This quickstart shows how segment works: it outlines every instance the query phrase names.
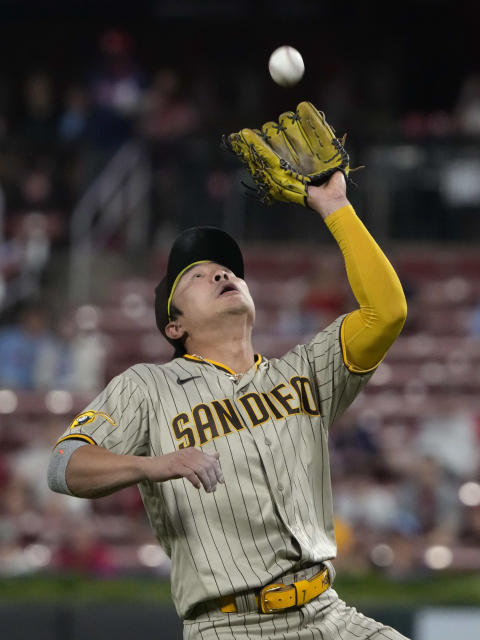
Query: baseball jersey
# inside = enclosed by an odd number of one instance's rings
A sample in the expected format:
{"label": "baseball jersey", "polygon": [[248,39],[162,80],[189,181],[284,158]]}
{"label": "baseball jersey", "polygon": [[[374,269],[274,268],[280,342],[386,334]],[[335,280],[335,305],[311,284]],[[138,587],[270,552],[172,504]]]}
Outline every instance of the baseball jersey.
{"label": "baseball jersey", "polygon": [[193,445],[211,453],[218,450],[225,481],[212,493],[196,489],[185,478],[158,483],[142,481],[139,487],[149,520],[159,542],[171,559],[172,597],[180,618],[185,618],[194,606],[201,602],[234,593],[260,588],[298,567],[331,559],[336,555],[328,447],[328,430],[333,421],[347,408],[373,373],[352,373],[344,364],[340,340],[341,316],[306,344],[297,346],[280,358],[267,359],[256,354],[254,366],[236,382],[227,367],[189,355],[161,364],[137,364],[113,379],[104,390],[73,422],[64,436],[84,439],[118,454],[159,456]]}

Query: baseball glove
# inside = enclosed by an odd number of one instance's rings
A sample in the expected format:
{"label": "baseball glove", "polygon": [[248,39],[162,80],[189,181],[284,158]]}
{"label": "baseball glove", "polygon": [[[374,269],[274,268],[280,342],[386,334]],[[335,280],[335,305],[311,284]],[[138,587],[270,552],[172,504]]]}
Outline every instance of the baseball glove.
{"label": "baseball glove", "polygon": [[307,193],[308,185],[319,185],[326,181],[336,170],[341,170],[347,179],[350,171],[349,157],[344,147],[346,133],[341,140],[335,136],[335,132],[326,121],[324,113],[320,112],[309,102],[300,102],[295,112],[287,112],[280,115],[278,123],[269,121],[263,125],[261,130],[246,128],[237,133],[222,136],[222,145],[238,156],[247,167],[256,185],[256,197],[270,205],[274,200],[297,203],[307,207]]}

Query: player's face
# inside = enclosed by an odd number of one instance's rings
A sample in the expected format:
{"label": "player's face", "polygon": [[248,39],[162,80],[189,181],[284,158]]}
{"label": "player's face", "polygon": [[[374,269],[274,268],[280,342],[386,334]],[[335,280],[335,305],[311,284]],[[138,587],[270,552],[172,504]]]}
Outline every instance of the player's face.
{"label": "player's face", "polygon": [[182,311],[182,321],[189,332],[196,326],[202,326],[207,322],[215,322],[219,317],[241,315],[247,317],[252,325],[255,317],[255,307],[247,285],[243,279],[236,277],[232,271],[216,263],[211,262],[197,265],[193,267],[183,275],[178,284],[173,297],[173,304]]}

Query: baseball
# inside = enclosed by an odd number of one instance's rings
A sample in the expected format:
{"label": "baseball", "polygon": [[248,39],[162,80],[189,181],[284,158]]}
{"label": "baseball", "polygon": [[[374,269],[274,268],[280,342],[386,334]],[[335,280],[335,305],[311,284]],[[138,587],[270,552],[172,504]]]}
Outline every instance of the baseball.
{"label": "baseball", "polygon": [[297,84],[303,76],[305,68],[302,56],[297,49],[290,46],[281,46],[272,53],[269,60],[268,66],[270,74],[275,83],[282,86],[287,87]]}

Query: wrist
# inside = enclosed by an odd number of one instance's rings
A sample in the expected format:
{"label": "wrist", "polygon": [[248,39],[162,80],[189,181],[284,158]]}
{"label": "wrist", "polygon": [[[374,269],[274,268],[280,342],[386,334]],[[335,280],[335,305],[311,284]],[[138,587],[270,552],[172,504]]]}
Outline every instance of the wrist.
{"label": "wrist", "polygon": [[163,482],[173,478],[171,468],[171,464],[172,454],[163,454],[165,455],[142,457],[138,457],[137,470],[141,477],[141,480],[146,480],[156,482]]}
{"label": "wrist", "polygon": [[135,456],[136,460],[135,461],[135,465],[137,473],[139,477],[139,481],[150,480],[150,470],[152,459],[151,457]]}
{"label": "wrist", "polygon": [[320,202],[313,198],[312,199],[308,198],[307,202],[311,209],[320,214],[324,220],[330,215],[335,212],[342,208],[351,204],[346,197],[340,197],[342,198],[337,198]]}

